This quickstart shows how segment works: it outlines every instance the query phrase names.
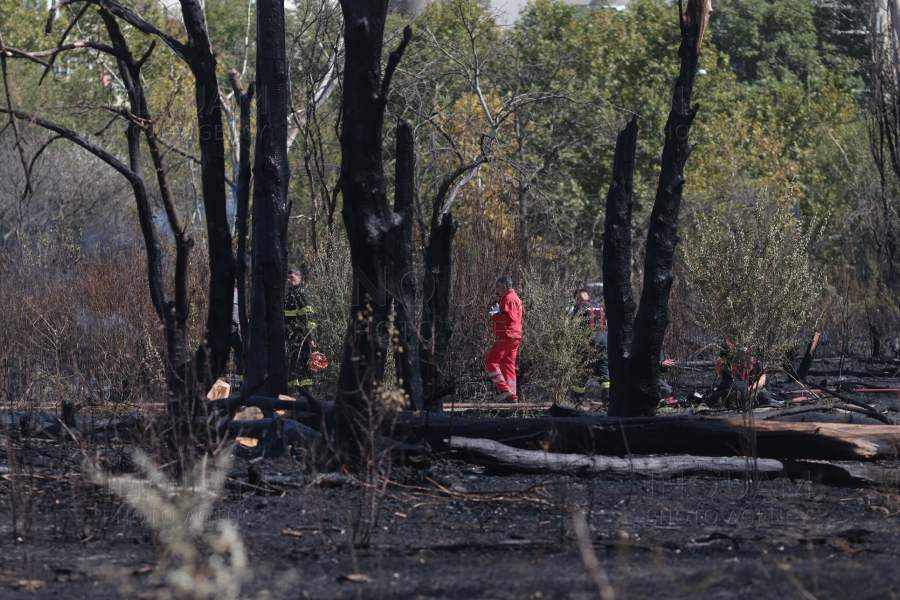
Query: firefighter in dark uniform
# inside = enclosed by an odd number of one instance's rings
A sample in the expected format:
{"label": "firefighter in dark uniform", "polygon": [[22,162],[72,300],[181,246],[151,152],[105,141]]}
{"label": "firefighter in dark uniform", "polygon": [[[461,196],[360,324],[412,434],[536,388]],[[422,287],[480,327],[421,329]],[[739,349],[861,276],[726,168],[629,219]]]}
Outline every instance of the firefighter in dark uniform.
{"label": "firefighter in dark uniform", "polygon": [[572,319],[579,318],[584,319],[585,324],[591,327],[591,336],[590,343],[592,351],[588,361],[589,372],[571,386],[569,392],[570,397],[576,404],[580,404],[584,399],[585,387],[590,376],[597,378],[601,388],[601,402],[607,402],[609,395],[609,372],[607,348],[607,333],[605,317],[602,305],[599,301],[591,301],[588,291],[580,288],[574,295],[576,303],[571,312]]}
{"label": "firefighter in dark uniform", "polygon": [[307,364],[311,355],[315,350],[316,346],[314,338],[315,320],[315,311],[308,301],[301,283],[300,271],[296,269],[290,269],[287,276],[287,290],[284,307],[285,325],[288,359],[288,387],[304,387],[312,385],[312,372]]}
{"label": "firefighter in dark uniform", "polygon": [[[601,402],[608,402],[610,385],[609,376],[608,350],[607,346],[608,340],[607,324],[602,304],[602,299],[592,301],[587,290],[581,289],[575,293],[575,305],[572,310],[572,319],[580,316],[589,324],[592,331],[590,344],[597,354],[590,357],[589,364],[590,374],[570,387],[570,397],[576,403],[582,403],[586,384],[591,375],[599,380],[601,391]],[[673,391],[664,379],[670,366],[674,365],[673,361],[667,358],[664,351],[661,351],[660,364],[659,394],[661,399],[665,399],[671,396]]]}

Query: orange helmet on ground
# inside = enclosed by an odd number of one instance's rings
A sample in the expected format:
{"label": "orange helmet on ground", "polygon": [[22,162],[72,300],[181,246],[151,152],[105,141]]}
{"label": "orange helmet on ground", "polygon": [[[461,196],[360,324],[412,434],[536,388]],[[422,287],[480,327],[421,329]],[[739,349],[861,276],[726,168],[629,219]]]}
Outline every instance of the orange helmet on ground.
{"label": "orange helmet on ground", "polygon": [[315,373],[324,369],[328,366],[328,362],[327,358],[324,353],[316,351],[312,354],[309,359],[307,363],[308,368]]}

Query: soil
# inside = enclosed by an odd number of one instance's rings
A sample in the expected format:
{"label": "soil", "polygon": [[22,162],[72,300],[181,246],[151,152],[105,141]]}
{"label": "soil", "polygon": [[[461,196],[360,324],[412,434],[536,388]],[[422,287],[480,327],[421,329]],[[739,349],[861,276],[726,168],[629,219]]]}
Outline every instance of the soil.
{"label": "soil", "polygon": [[[597,598],[597,590],[584,564],[572,527],[573,510],[582,510],[588,521],[593,549],[620,598],[888,598],[900,596],[900,575],[895,567],[900,553],[900,498],[896,490],[828,487],[805,481],[756,481],[700,476],[671,480],[583,479],[560,476],[499,476],[459,462],[443,460],[424,472],[394,468],[387,486],[373,490],[348,477],[319,486],[300,464],[284,458],[261,465],[274,482],[274,495],[230,494],[218,503],[211,521],[230,519],[238,525],[249,557],[249,572],[242,588],[241,598]],[[55,492],[50,480],[36,479],[25,541],[13,539],[9,493],[0,494],[0,554],[0,598],[165,598],[170,592],[158,584],[164,563],[153,559],[162,542],[150,538],[139,514],[110,502],[104,495],[72,485],[67,496]],[[246,480],[248,461],[238,460],[230,475]],[[40,581],[44,588],[33,591],[15,588],[24,579]],[[79,542],[81,531],[96,538]],[[373,499],[375,520],[367,519]]]}
{"label": "soil", "polygon": [[[505,599],[598,598],[598,590],[573,531],[573,515],[580,510],[586,517],[592,550],[619,598],[878,598],[900,598],[900,495],[894,487],[827,487],[810,481],[727,479],[710,474],[665,480],[504,475],[453,460],[434,459],[427,471],[378,463],[367,476],[317,475],[292,456],[258,461],[238,456],[229,470],[230,488],[203,519],[210,526],[230,521],[237,525],[249,560],[239,598]],[[0,599],[171,598],[164,581],[176,563],[163,552],[169,545],[141,523],[147,518],[85,482],[76,468],[74,448],[31,442],[13,452],[26,474],[17,480],[9,475],[7,452],[0,452]],[[129,469],[131,447],[101,449],[96,454],[113,472]],[[14,535],[14,503],[28,503],[24,535]],[[247,491],[250,468],[263,473],[269,494]],[[900,468],[899,463],[881,462],[882,467]]]}

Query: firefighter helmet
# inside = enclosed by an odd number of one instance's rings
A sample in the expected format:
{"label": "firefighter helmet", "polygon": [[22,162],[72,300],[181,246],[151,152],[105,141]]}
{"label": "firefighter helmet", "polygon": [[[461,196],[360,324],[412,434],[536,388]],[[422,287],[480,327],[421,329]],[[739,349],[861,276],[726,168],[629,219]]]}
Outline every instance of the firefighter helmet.
{"label": "firefighter helmet", "polygon": [[328,362],[327,358],[324,353],[316,351],[312,354],[309,359],[307,363],[308,368],[315,373],[324,369],[328,366]]}

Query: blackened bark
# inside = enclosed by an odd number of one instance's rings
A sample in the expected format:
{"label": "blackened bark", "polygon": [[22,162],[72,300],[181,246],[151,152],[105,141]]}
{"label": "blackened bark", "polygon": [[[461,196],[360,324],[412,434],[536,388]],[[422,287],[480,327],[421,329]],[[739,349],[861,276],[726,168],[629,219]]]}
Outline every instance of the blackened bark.
{"label": "blackened bark", "polygon": [[258,42],[257,65],[257,134],[254,171],[253,240],[251,255],[253,269],[251,306],[253,318],[250,325],[250,349],[246,363],[246,384],[252,387],[269,374],[259,393],[263,395],[274,396],[287,391],[287,372],[285,356],[284,295],[286,272],[286,241],[288,217],[286,203],[289,175],[287,159],[288,99],[288,82],[284,38],[285,25],[283,0],[259,0],[257,8],[257,36]]}
{"label": "blackened bark", "polygon": [[341,0],[345,26],[345,65],[344,72],[341,141],[342,156],[340,179],[344,202],[342,212],[350,247],[354,282],[347,331],[341,363],[335,409],[336,442],[339,458],[345,462],[355,462],[363,456],[366,440],[370,439],[375,397],[386,354],[386,341],[381,334],[389,318],[388,286],[393,277],[394,238],[400,221],[388,205],[382,160],[382,135],[384,111],[387,102],[390,79],[411,36],[411,29],[407,26],[401,46],[390,57],[383,79],[380,75],[384,27],[388,4],[387,0]]}
{"label": "blackened bark", "polygon": [[210,301],[204,337],[194,355],[189,400],[184,409],[188,416],[201,413],[206,393],[226,366],[230,355],[230,339],[235,273],[235,261],[231,245],[231,235],[226,210],[226,175],[223,124],[216,69],[216,60],[210,44],[204,12],[200,0],[181,0],[183,23],[188,36],[188,43],[182,49],[195,80],[195,102],[197,107],[201,158],[201,177],[208,241],[210,276]]}
{"label": "blackened bark", "polygon": [[627,401],[611,407],[611,414],[619,416],[637,416],[654,414],[658,403],[658,382],[661,352],[666,330],[670,320],[668,302],[674,276],[673,269],[675,250],[679,237],[677,231],[683,188],[685,183],[684,168],[693,146],[688,141],[689,130],[699,108],[690,106],[693,83],[696,72],[702,38],[710,13],[709,0],[691,0],[680,16],[682,40],[679,50],[681,61],[680,73],[675,84],[671,108],[665,128],[665,142],[662,156],[658,186],[649,226],[644,264],[644,283],[637,315],[634,322],[634,333],[630,353],[625,360],[625,378]]}
{"label": "blackened bark", "polygon": [[[132,169],[125,166],[71,131],[49,122],[38,119],[34,123],[56,132],[95,154],[128,178],[134,189],[142,231],[147,246],[149,286],[153,305],[167,332],[169,373],[167,379],[170,394],[168,405],[170,413],[181,426],[180,431],[189,431],[194,416],[202,413],[205,394],[227,363],[230,347],[230,330],[234,261],[231,250],[231,238],[225,207],[225,158],[215,59],[209,41],[203,9],[199,0],[181,0],[183,23],[189,37],[186,44],[174,39],[113,0],[84,0],[99,7],[115,48],[93,43],[86,45],[74,44],[64,48],[89,47],[115,55],[129,95],[131,111],[124,115],[132,121],[126,135]],[[135,62],[114,19],[121,19],[142,32],[156,36],[188,64],[194,76],[200,136],[202,183],[207,225],[210,271],[210,302],[205,335],[192,360],[188,361],[184,334],[188,312],[188,255],[193,242],[180,220],[163,163],[164,152],[155,135],[140,84],[140,68],[150,54]],[[140,131],[145,131],[167,216],[176,240],[175,293],[174,302],[166,297],[162,284],[160,251],[140,162]],[[50,8],[47,29],[49,34],[57,10],[66,3],[62,2]]]}
{"label": "blackened bark", "polygon": [[409,124],[401,120],[397,124],[395,195],[394,210],[401,218],[395,244],[395,273],[393,297],[395,305],[395,326],[398,332],[400,352],[395,352],[396,371],[411,406],[417,410],[422,409],[422,380],[420,372],[418,338],[415,322],[415,277],[413,267],[412,236],[412,223],[415,196],[414,181],[415,158],[413,133]]}
{"label": "blackened bark", "polygon": [[604,297],[608,327],[608,343],[607,347],[610,378],[610,414],[623,413],[627,404],[625,362],[630,354],[636,305],[633,293],[631,273],[631,248],[632,240],[631,219],[634,202],[633,195],[633,179],[638,125],[634,116],[626,127],[618,136],[614,154],[613,179],[608,192],[602,262],[604,286]]}
{"label": "blackened bark", "polygon": [[441,398],[435,391],[449,389],[450,383],[448,358],[452,328],[450,318],[450,304],[452,265],[452,244],[458,225],[452,220],[452,213],[448,212],[431,231],[429,242],[425,250],[425,299],[421,327],[422,348],[420,354],[420,366],[424,399],[424,410],[437,413],[443,412]]}
{"label": "blackened bark", "polygon": [[872,460],[895,457],[900,449],[900,437],[897,426],[838,424],[800,423],[693,416],[626,418],[611,418],[587,414],[581,417],[473,418],[430,415],[426,417],[405,410],[383,432],[396,440],[408,442],[427,441],[432,448],[442,451],[448,448],[448,440],[455,437],[498,441],[515,448],[544,450],[550,452],[621,456],[663,454],[686,454],[704,456],[748,456],[746,441],[748,434],[757,437],[757,458],[836,460]]}
{"label": "blackened bark", "polygon": [[242,334],[242,365],[244,356],[249,356],[250,342],[250,333],[247,323],[246,274],[247,270],[246,258],[247,226],[249,208],[250,184],[252,175],[250,157],[251,131],[251,104],[256,86],[252,82],[244,93],[236,70],[232,70],[230,74],[234,92],[239,104],[239,144],[239,168],[237,186],[236,224],[237,244],[237,274],[238,308]]}
{"label": "blackened bark", "polygon": [[166,374],[169,410],[176,413],[184,402],[186,393],[187,369],[189,365],[187,345],[187,321],[189,314],[188,288],[189,256],[194,244],[194,240],[184,225],[177,207],[164,162],[165,152],[156,136],[141,81],[141,68],[153,49],[153,45],[140,61],[135,61],[115,18],[107,9],[101,8],[99,12],[109,35],[116,56],[121,78],[129,98],[132,114],[141,120],[142,126],[131,123],[127,135],[132,169],[137,164],[137,172],[141,177],[139,137],[143,129],[154,166],[158,185],[170,228],[174,236],[176,251],[174,289],[174,301],[161,290],[163,309],[161,317],[165,330],[167,345]]}

